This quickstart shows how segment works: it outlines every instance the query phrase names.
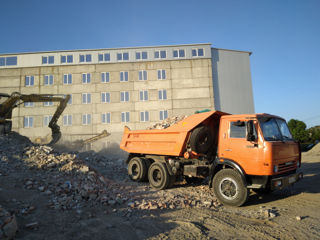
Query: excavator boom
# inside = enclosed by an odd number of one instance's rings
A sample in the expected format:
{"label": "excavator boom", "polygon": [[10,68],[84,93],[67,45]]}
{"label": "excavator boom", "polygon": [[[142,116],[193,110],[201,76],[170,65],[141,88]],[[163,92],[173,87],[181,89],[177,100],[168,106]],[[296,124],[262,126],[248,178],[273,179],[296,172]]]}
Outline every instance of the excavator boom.
{"label": "excavator boom", "polygon": [[57,122],[62,113],[66,107],[68,102],[70,98],[70,95],[66,95],[44,94],[22,94],[14,91],[11,95],[4,93],[0,93],[0,98],[3,97],[7,98],[0,106],[0,125],[5,125],[9,123],[9,121],[12,117],[12,112],[14,108],[21,104],[25,102],[60,102],[49,124],[49,128],[51,128],[52,132],[52,139],[49,145],[57,142],[61,137],[60,127],[58,126]]}

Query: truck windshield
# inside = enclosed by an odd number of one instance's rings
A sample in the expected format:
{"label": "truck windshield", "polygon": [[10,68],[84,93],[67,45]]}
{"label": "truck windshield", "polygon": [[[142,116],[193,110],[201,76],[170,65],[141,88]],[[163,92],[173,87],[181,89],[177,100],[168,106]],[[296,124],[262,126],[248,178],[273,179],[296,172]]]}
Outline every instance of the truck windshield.
{"label": "truck windshield", "polygon": [[266,141],[279,141],[292,140],[292,136],[290,132],[286,122],[283,120],[278,118],[264,117],[259,119],[260,124],[264,137]]}

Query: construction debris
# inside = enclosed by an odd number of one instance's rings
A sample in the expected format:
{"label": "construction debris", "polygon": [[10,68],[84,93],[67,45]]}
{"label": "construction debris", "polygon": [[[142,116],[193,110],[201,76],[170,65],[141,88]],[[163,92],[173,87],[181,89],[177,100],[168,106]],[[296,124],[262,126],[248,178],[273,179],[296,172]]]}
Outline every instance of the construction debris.
{"label": "construction debris", "polygon": [[166,119],[161,122],[155,124],[149,127],[148,129],[164,129],[169,127],[173,125],[186,118],[188,116],[186,115],[179,115],[181,116],[176,116],[170,117]]}
{"label": "construction debris", "polygon": [[18,227],[15,215],[10,213],[0,205],[0,228],[1,226],[0,233],[0,239],[13,239],[15,236],[18,229]]}

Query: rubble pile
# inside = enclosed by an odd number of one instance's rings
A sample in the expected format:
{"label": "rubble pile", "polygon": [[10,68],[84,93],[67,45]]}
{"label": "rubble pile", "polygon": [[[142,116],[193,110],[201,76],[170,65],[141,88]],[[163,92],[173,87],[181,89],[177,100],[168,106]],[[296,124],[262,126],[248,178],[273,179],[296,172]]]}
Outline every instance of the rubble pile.
{"label": "rubble pile", "polygon": [[320,143],[317,144],[310,150],[306,153],[308,156],[316,156],[320,155]]}
{"label": "rubble pile", "polygon": [[164,129],[169,127],[173,125],[186,118],[188,116],[184,115],[179,115],[181,116],[176,116],[170,117],[166,119],[161,122],[157,123],[153,125],[148,128],[149,130],[154,129]]}
{"label": "rubble pile", "polygon": [[0,239],[13,239],[15,236],[18,229],[18,227],[15,215],[10,213],[0,205]]}

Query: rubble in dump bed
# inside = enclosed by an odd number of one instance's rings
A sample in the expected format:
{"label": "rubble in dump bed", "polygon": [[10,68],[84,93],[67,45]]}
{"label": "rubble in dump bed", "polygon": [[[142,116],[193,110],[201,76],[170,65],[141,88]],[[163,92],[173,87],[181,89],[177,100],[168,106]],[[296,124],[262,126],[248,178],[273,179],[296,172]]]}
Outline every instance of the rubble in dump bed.
{"label": "rubble in dump bed", "polygon": [[188,116],[186,115],[181,115],[177,116],[174,116],[167,118],[161,122],[157,123],[153,125],[146,129],[152,130],[150,129],[164,129],[169,127],[173,125],[186,118]]}

